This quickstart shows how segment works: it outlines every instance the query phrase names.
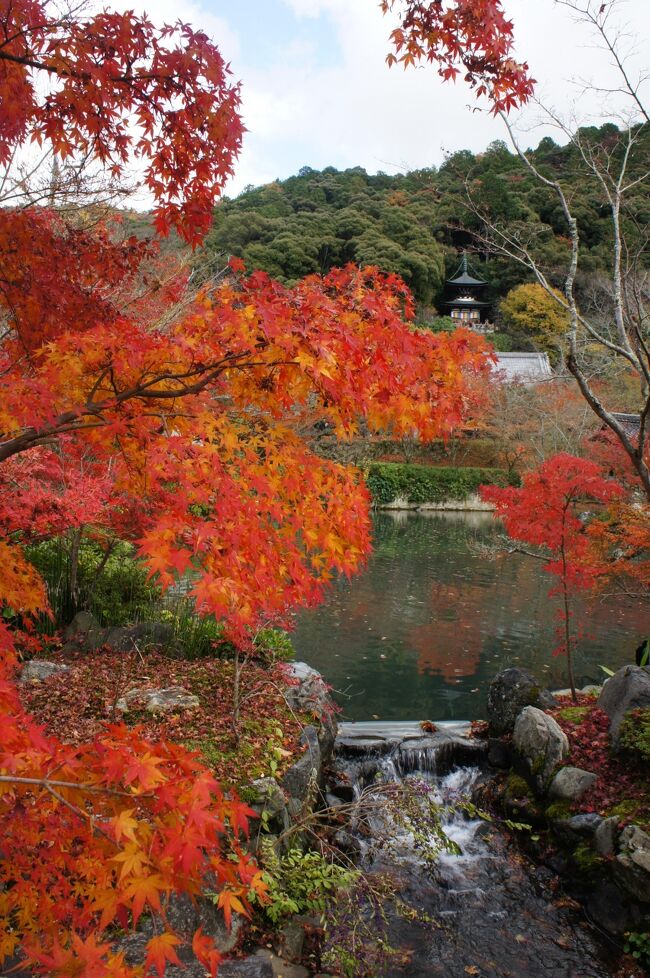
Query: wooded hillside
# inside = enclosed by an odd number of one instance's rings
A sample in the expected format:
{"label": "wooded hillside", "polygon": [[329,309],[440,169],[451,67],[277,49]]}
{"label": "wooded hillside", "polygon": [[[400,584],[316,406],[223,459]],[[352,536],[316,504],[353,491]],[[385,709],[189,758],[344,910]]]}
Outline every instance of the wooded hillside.
{"label": "wooded hillside", "polygon": [[[295,177],[256,188],[247,188],[238,198],[221,202],[216,209],[214,227],[206,241],[209,252],[241,257],[250,270],[261,269],[289,284],[310,273],[322,274],[348,262],[378,265],[383,271],[398,272],[411,288],[420,306],[437,305],[445,278],[457,266],[459,249],[478,250],[475,264],[492,286],[491,300],[503,297],[512,287],[532,279],[529,272],[512,260],[490,257],[477,241],[488,222],[520,228],[522,234],[534,240],[536,253],[551,277],[560,284],[569,258],[567,228],[555,195],[533,178],[522,161],[501,141],[494,141],[481,155],[462,150],[449,157],[438,170],[433,167],[393,176],[368,174],[361,166],[340,172],[331,166],[319,171],[304,166]],[[529,154],[532,161],[546,176],[563,178],[573,185],[581,238],[587,249],[579,273],[579,283],[586,299],[593,277],[606,268],[611,248],[606,206],[600,188],[586,182],[575,145],[559,146],[548,136]],[[613,124],[580,131],[596,152],[616,152],[622,135]],[[650,203],[641,196],[632,199],[627,221],[640,227],[650,222]],[[650,149],[646,140],[635,150],[640,168]]]}

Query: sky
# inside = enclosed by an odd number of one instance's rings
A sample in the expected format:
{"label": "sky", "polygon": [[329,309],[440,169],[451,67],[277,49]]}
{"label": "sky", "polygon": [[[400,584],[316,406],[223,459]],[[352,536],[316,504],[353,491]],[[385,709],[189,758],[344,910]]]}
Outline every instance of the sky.
{"label": "sky", "polygon": [[[214,39],[242,85],[242,109],[247,132],[234,177],[225,191],[232,197],[246,187],[288,177],[304,166],[364,167],[367,171],[392,173],[441,164],[446,154],[464,148],[481,152],[493,139],[507,138],[502,123],[477,107],[464,83],[443,83],[432,66],[406,70],[385,66],[389,33],[394,23],[380,13],[378,0],[154,0],[128,1],[128,7],[146,11],[155,22],[183,20],[203,29]],[[517,60],[527,60],[538,83],[539,99],[567,118],[587,125],[601,119],[604,96],[584,93],[585,82],[597,78],[600,87],[606,84],[609,58],[596,47],[592,36],[562,4],[549,0],[504,0],[504,8],[515,24]],[[650,48],[650,0],[618,0],[612,21],[620,28],[622,49],[630,53],[632,74],[643,69],[643,56]],[[535,145],[546,134],[564,142],[552,128],[540,126],[540,109],[533,105],[516,121],[524,146]]]}

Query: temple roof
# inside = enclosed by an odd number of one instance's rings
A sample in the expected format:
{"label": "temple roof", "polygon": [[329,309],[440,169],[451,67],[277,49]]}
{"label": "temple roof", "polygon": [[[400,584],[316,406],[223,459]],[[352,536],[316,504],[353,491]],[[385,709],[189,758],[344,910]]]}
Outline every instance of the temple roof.
{"label": "temple roof", "polygon": [[466,253],[463,253],[463,256],[454,278],[447,280],[448,284],[459,286],[467,285],[472,286],[483,286],[488,285],[486,281],[475,278],[468,273],[468,262]]}
{"label": "temple roof", "polygon": [[511,382],[525,384],[532,384],[551,379],[552,371],[547,353],[533,352],[509,352],[496,354],[497,361],[493,368],[493,372],[504,382]]}
{"label": "temple roof", "polygon": [[485,307],[493,305],[489,302],[475,299],[476,298],[465,296],[460,296],[454,299],[448,300],[440,304],[447,306],[464,306],[479,307],[483,306]]}
{"label": "temple roof", "polygon": [[448,279],[448,284],[455,285],[478,285],[482,286],[487,284],[485,280],[476,279],[464,271],[462,274],[452,279]]}

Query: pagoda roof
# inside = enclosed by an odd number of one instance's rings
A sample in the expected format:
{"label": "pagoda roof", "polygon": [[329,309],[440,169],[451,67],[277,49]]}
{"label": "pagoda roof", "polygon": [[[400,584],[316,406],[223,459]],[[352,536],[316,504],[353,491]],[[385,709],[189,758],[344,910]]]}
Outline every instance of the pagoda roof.
{"label": "pagoda roof", "polygon": [[472,297],[461,297],[463,296],[440,303],[443,305],[450,306],[467,306],[478,307],[483,306],[487,307],[492,305],[492,303],[485,301],[475,299]]}
{"label": "pagoda roof", "polygon": [[483,286],[488,285],[486,281],[474,277],[469,274],[467,254],[464,251],[461,261],[454,278],[447,280],[447,284],[462,286]]}
{"label": "pagoda roof", "polygon": [[488,283],[484,280],[477,279],[465,272],[463,272],[460,276],[448,280],[448,284],[455,285],[471,285],[475,286],[478,285],[483,286]]}

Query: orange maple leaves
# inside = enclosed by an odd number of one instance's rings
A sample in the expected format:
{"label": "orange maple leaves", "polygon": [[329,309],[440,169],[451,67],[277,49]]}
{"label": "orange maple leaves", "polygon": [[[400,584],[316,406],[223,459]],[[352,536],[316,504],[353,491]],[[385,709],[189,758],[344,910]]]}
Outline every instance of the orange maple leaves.
{"label": "orange maple leaves", "polygon": [[[332,572],[352,573],[369,549],[368,498],[359,473],[314,456],[298,434],[305,418],[325,420],[342,436],[354,433],[361,418],[371,429],[443,437],[461,422],[477,403],[472,376],[487,371],[489,356],[479,337],[460,331],[452,337],[411,332],[412,299],[400,279],[350,267],[287,289],[258,273],[245,279],[235,264],[230,280],[187,301],[182,313],[159,318],[161,289],[154,301],[143,271],[156,249],[131,237],[121,242],[113,228],[50,208],[27,207],[0,211],[1,311],[5,326],[0,345],[0,610],[13,616],[13,630],[0,618],[0,813],[5,829],[0,855],[0,961],[18,951],[35,972],[101,978],[160,972],[178,957],[179,937],[166,923],[171,895],[214,891],[225,916],[246,910],[249,891],[263,893],[264,881],[239,842],[251,812],[234,797],[226,797],[196,756],[171,743],[148,744],[136,731],[114,724],[91,744],[68,746],[45,734],[22,709],[15,685],[17,630],[47,608],[46,590],[21,549],[31,540],[68,532],[109,532],[135,541],[163,587],[191,569],[197,609],[224,619],[234,640],[244,644],[259,623],[282,618],[295,604],[315,602]],[[218,51],[204,35],[181,24],[160,31],[134,14],[59,15],[38,0],[18,0],[0,9],[4,43],[0,49],[0,163],[31,141],[46,143],[62,161],[91,160],[118,182],[135,154],[145,163],[144,182],[156,201],[155,220],[161,232],[173,227],[191,244],[199,242],[240,144],[239,94]],[[111,927],[131,928],[150,911],[160,930],[149,938],[142,964],[132,969],[111,942]],[[220,958],[212,943],[199,929],[192,941],[193,954],[214,974]]]}

